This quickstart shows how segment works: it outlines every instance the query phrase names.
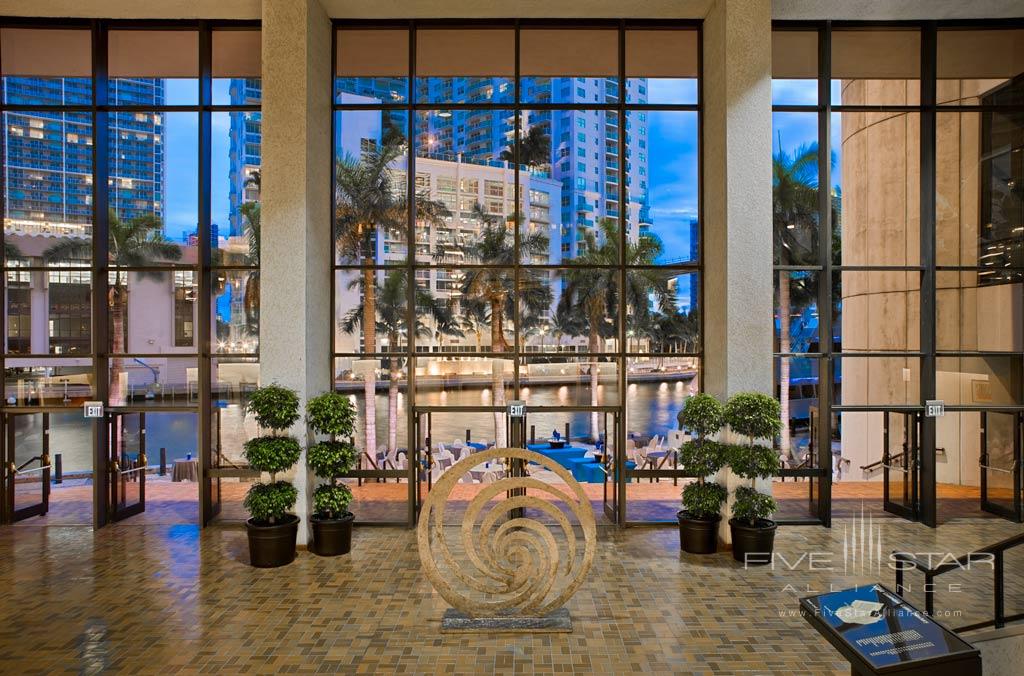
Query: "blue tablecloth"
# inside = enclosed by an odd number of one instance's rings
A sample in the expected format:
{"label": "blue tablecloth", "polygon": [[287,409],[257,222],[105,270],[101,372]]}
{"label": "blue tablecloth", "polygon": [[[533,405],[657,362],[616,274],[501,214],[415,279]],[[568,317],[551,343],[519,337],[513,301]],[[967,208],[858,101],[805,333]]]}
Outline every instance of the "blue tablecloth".
{"label": "blue tablecloth", "polygon": [[597,464],[596,460],[592,457],[582,457],[569,460],[569,468],[574,478],[579,482],[590,481],[584,476],[589,476],[588,471],[588,465],[596,466]]}
{"label": "blue tablecloth", "polygon": [[487,450],[487,445],[483,443],[477,442],[467,442],[466,445],[478,450]]}

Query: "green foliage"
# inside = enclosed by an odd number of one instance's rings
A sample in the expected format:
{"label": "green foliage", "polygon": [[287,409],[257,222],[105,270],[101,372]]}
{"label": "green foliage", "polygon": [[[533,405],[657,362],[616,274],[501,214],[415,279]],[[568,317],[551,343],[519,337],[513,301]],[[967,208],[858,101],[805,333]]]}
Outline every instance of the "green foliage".
{"label": "green foliage", "polygon": [[295,391],[275,384],[259,388],[252,393],[246,407],[246,411],[252,413],[260,427],[267,429],[282,430],[290,428],[300,417],[299,408],[299,398]]}
{"label": "green foliage", "polygon": [[348,472],[354,464],[358,456],[358,450],[351,442],[326,441],[315,444],[307,450],[307,464],[315,473],[318,477],[330,479]]}
{"label": "green foliage", "polygon": [[284,481],[269,483],[255,483],[249,490],[244,501],[244,506],[254,520],[259,523],[272,524],[281,520],[295,505],[298,495],[298,491],[290,482]]}
{"label": "green foliage", "polygon": [[714,441],[690,441],[683,444],[679,454],[679,461],[683,468],[694,476],[702,478],[714,474],[727,464],[728,458],[725,446]]}
{"label": "green foliage", "polygon": [[681,427],[686,426],[698,439],[704,439],[719,432],[723,424],[724,409],[716,398],[708,394],[700,393],[686,399],[683,408],[679,413],[677,417]]}
{"label": "green foliage", "polygon": [[309,400],[306,405],[306,418],[313,431],[320,434],[347,437],[354,435],[356,411],[349,397],[336,392],[327,392]]}
{"label": "green foliage", "polygon": [[687,485],[682,492],[682,507],[691,517],[699,519],[711,519],[720,513],[721,506],[727,497],[727,489],[719,484],[711,482],[698,483],[694,482]]}
{"label": "green foliage", "polygon": [[316,488],[313,496],[314,510],[317,515],[328,518],[338,518],[344,516],[348,510],[348,506],[353,499],[353,495],[349,487],[343,484],[326,484]]}
{"label": "green foliage", "polygon": [[744,392],[734,395],[729,399],[724,408],[724,420],[735,433],[748,437],[752,445],[754,439],[767,439],[772,440],[781,430],[781,411],[779,402],[769,395],[753,392]]}
{"label": "green foliage", "polygon": [[276,473],[286,470],[296,463],[301,454],[301,448],[298,441],[292,437],[270,436],[252,438],[244,443],[244,455],[254,469],[271,473]]}
{"label": "green foliage", "polygon": [[735,498],[732,511],[733,517],[739,521],[744,521],[752,526],[756,526],[759,520],[767,519],[777,510],[778,506],[776,502],[771,496],[760,493],[753,488],[744,486],[736,489],[734,496]]}
{"label": "green foliage", "polygon": [[736,445],[728,447],[726,452],[728,463],[735,474],[746,479],[767,478],[775,475],[780,466],[779,455],[778,451],[770,447],[758,445]]}

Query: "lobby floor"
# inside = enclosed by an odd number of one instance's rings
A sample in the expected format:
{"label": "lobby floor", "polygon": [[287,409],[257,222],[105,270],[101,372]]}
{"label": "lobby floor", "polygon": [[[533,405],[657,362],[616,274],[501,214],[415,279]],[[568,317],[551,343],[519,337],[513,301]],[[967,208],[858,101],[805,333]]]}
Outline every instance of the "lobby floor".
{"label": "lobby floor", "polygon": [[[147,510],[122,522],[127,525],[161,525],[194,524],[198,522],[198,485],[193,482],[172,482],[169,477],[150,475],[146,482]],[[405,522],[407,518],[408,483],[385,483],[348,481],[355,495],[355,508],[362,522]],[[674,520],[678,509],[683,482],[675,486],[670,478],[655,482],[643,481],[627,484],[627,517],[632,522]],[[92,525],[93,486],[87,480],[52,486],[49,513],[43,517],[35,517],[22,521],[17,525]],[[883,483],[846,480],[832,485],[833,518],[853,517],[865,510],[880,518],[899,518],[882,510]],[[999,518],[980,510],[978,487],[938,484],[938,512],[941,523],[977,518]],[[790,520],[814,518],[809,500],[809,484],[805,481],[774,481],[773,493],[780,507],[775,517]],[[243,522],[247,517],[241,502],[251,483],[225,480],[221,486],[222,510],[219,518],[224,521]],[[448,510],[449,522],[457,523],[468,502],[481,488],[480,484],[455,484]],[[608,523],[603,514],[603,485],[581,483],[600,522]],[[999,495],[1000,499],[1007,504],[1012,501],[1009,495]]]}
{"label": "lobby floor", "polygon": [[[575,633],[563,635],[442,635],[438,631],[445,604],[422,576],[413,531],[396,528],[356,528],[352,555],[323,559],[304,551],[292,565],[269,571],[248,567],[245,532],[240,528],[149,525],[100,529],[51,526],[0,528],[0,673],[201,673],[336,672],[358,674],[468,673],[849,674],[848,665],[798,616],[798,598],[811,592],[879,581],[892,584],[892,571],[865,575],[842,572],[842,548],[849,521],[838,520],[832,529],[808,526],[779,528],[776,549],[790,563],[745,570],[727,554],[702,557],[680,553],[676,528],[600,529],[598,554],[589,578],[569,602]],[[880,525],[885,553],[893,548],[958,554],[1021,532],[1021,525],[990,518],[947,524],[935,529],[889,519]],[[953,626],[983,619],[990,606],[991,572],[952,573],[962,591],[938,594],[938,608],[962,613],[946,620]],[[1007,560],[1007,612],[1024,611],[1024,550]],[[833,570],[811,570],[799,557],[810,551],[829,552]],[[916,586],[910,599],[922,603]]]}

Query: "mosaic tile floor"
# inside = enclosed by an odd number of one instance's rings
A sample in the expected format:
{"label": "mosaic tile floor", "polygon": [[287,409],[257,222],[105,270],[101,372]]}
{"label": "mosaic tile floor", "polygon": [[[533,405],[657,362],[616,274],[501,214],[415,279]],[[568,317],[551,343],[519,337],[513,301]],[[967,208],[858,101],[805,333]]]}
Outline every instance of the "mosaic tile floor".
{"label": "mosaic tile floor", "polygon": [[[127,525],[161,525],[194,524],[198,522],[198,484],[189,482],[172,482],[169,476],[150,475],[147,479],[147,511],[122,522]],[[669,478],[655,482],[644,481],[627,485],[628,517],[631,522],[674,520],[684,482],[674,485]],[[361,522],[406,522],[408,484],[365,482],[361,487],[354,481],[348,481],[354,492]],[[35,517],[20,523],[30,525],[92,525],[92,484],[84,481],[52,486],[50,512],[44,517]],[[898,518],[881,510],[882,482],[844,481],[833,485],[832,503],[834,519],[859,515],[863,506],[879,518]],[[980,510],[978,487],[939,484],[938,514],[942,523],[971,518],[999,518]],[[790,481],[775,481],[772,492],[781,506],[776,516],[781,519],[806,519],[814,516],[807,499],[809,483]],[[241,522],[247,518],[241,503],[250,483],[225,480],[222,484],[222,507],[221,520]],[[480,484],[457,484],[452,498],[460,503],[449,506],[450,517],[457,520],[468,501],[480,489]],[[583,483],[599,521],[608,523],[603,514],[602,501],[603,485]],[[23,496],[26,503],[39,502],[37,494]],[[1012,502],[1007,495],[1003,502]]]}
{"label": "mosaic tile floor", "polygon": [[[511,673],[806,674],[850,673],[838,655],[796,613],[798,597],[812,591],[880,580],[877,576],[843,575],[840,567],[845,521],[833,528],[789,527],[778,530],[777,551],[792,563],[807,551],[826,551],[834,557],[836,570],[787,570],[784,564],[745,571],[726,554],[704,557],[680,554],[675,528],[601,529],[599,551],[591,576],[568,605],[576,628],[572,635],[441,635],[438,630],[445,604],[423,578],[412,532],[397,528],[357,528],[351,556],[326,559],[302,551],[294,564],[274,571],[249,568],[244,531],[238,528],[149,525],[91,530],[73,527],[0,528],[0,586],[5,596],[0,609],[0,673],[271,673],[428,674]],[[962,552],[1022,531],[1020,525],[992,519],[948,524],[936,530],[892,520],[882,523],[884,548]],[[958,575],[963,592],[939,595],[938,607],[963,610],[953,625],[981,619],[989,607],[990,575]],[[1024,551],[1007,561],[1008,613],[1024,610]],[[880,578],[891,584],[890,571]]]}

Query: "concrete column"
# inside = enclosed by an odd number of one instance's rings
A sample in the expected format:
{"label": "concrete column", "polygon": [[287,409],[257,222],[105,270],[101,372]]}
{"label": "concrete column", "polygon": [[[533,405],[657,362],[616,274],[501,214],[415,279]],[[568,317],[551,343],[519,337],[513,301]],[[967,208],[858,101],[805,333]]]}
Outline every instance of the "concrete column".
{"label": "concrete column", "polygon": [[[772,392],[773,319],[771,141],[771,0],[715,0],[705,20],[703,39],[704,95],[704,220],[705,320],[704,329],[705,353],[704,390],[723,400],[740,391]],[[731,496],[723,518],[720,537],[728,543]],[[731,491],[743,482],[726,470],[720,479]],[[770,480],[757,488],[770,493]]]}
{"label": "concrete column", "polygon": [[[331,246],[330,189],[331,153],[330,120],[331,24],[318,0],[263,0],[262,19],[263,102],[262,107],[262,178],[261,315],[269,320],[260,323],[261,384],[277,383],[298,390],[303,408],[307,399],[329,389],[330,327],[330,256]],[[308,521],[314,477],[306,471],[304,453],[291,477],[300,491],[296,512],[303,522],[298,542],[305,545],[309,535]],[[291,431],[306,445],[308,432],[303,421]]]}

